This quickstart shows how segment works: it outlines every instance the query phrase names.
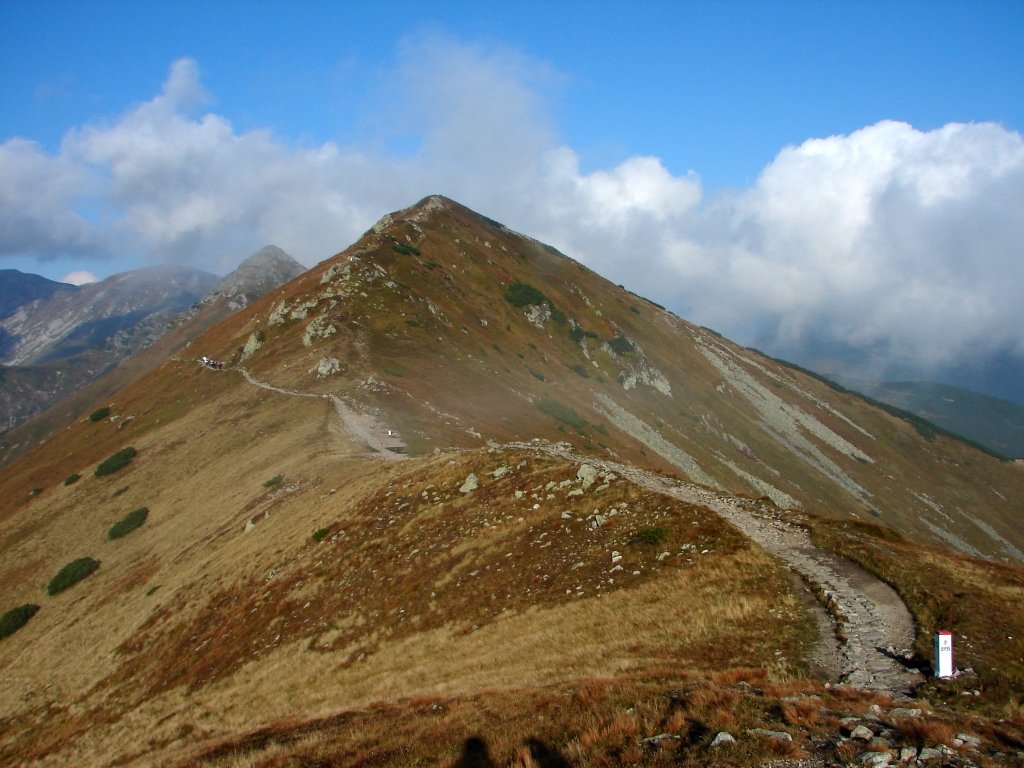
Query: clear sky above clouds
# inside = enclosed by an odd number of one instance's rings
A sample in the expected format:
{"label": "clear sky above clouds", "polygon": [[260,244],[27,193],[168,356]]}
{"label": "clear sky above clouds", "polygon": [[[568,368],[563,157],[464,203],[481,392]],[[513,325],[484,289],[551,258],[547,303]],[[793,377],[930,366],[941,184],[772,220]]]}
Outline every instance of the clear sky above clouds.
{"label": "clear sky above clouds", "polygon": [[77,270],[100,276],[164,260],[224,272],[264,244],[275,243],[309,266],[346,247],[384,213],[439,192],[558,247],[611,278],[737,340],[805,358],[834,352],[871,368],[932,369],[987,355],[1024,359],[1024,76],[1024,3],[742,2],[10,2],[0,3],[0,264],[59,279]]}

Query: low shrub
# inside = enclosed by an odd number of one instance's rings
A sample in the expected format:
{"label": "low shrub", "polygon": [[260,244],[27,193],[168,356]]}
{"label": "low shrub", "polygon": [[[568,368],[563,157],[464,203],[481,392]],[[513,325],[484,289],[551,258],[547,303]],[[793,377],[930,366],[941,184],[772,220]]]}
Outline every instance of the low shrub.
{"label": "low shrub", "polygon": [[546,301],[545,295],[538,289],[533,286],[526,283],[517,282],[509,286],[504,292],[504,296],[507,301],[517,307],[523,307],[533,305],[540,305]]}
{"label": "low shrub", "polygon": [[53,596],[73,586],[97,570],[100,565],[100,561],[89,557],[83,557],[72,561],[62,568],[50,581],[47,588],[48,595]]}
{"label": "low shrub", "polygon": [[328,536],[330,532],[330,528],[326,527],[316,530],[312,535],[312,539],[318,543],[324,539]]}
{"label": "low shrub", "polygon": [[616,354],[621,356],[628,354],[634,350],[633,346],[624,336],[616,336],[608,342],[609,346]]}
{"label": "low shrub", "polygon": [[0,639],[6,638],[14,633],[25,625],[39,609],[39,606],[34,604],[23,604],[4,613],[0,618]]}
{"label": "low shrub", "polygon": [[138,528],[145,522],[148,516],[149,512],[148,508],[143,507],[130,512],[117,522],[109,529],[108,534],[109,539],[113,540],[124,536]]}
{"label": "low shrub", "polygon": [[97,466],[94,473],[96,477],[112,474],[127,466],[137,454],[137,450],[133,447],[129,446],[118,451],[111,455]]}
{"label": "low shrub", "polygon": [[267,488],[273,487],[279,484],[283,481],[283,474],[279,474],[267,480],[262,485]]}
{"label": "low shrub", "polygon": [[541,372],[537,371],[533,369],[529,369],[530,374],[535,378],[540,381],[545,381],[545,375]]}
{"label": "low shrub", "polygon": [[67,477],[64,481],[64,485],[69,486],[81,479],[81,475],[74,473]]}
{"label": "low shrub", "polygon": [[588,370],[585,365],[578,363],[570,364],[569,368],[575,373],[583,378],[591,378]]}
{"label": "low shrub", "polygon": [[394,251],[406,255],[420,255],[420,250],[414,246],[405,243],[395,242],[392,247]]}
{"label": "low shrub", "polygon": [[652,545],[656,545],[662,542],[668,534],[668,530],[664,527],[660,526],[647,526],[634,531],[629,538],[629,544]]}
{"label": "low shrub", "polygon": [[110,407],[101,407],[93,412],[88,416],[89,420],[93,422],[98,422],[110,415],[111,409]]}
{"label": "low shrub", "polygon": [[43,487],[36,487],[31,489],[28,494],[30,498],[40,495],[43,491]]}

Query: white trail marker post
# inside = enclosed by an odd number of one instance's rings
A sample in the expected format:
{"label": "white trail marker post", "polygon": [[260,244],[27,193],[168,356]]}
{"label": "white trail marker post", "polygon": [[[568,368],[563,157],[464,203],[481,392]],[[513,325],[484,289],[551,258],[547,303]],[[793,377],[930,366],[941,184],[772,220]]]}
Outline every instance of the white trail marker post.
{"label": "white trail marker post", "polygon": [[953,646],[953,637],[951,632],[946,630],[941,630],[934,635],[934,669],[936,677],[943,678],[953,677],[954,673]]}

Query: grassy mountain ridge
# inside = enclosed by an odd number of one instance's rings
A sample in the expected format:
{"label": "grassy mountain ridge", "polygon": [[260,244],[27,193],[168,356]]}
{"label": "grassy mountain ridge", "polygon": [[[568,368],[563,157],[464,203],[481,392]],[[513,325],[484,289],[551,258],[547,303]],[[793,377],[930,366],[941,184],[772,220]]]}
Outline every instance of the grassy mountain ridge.
{"label": "grassy mountain ridge", "polygon": [[[239,350],[250,337],[263,339],[244,366],[275,384],[321,393],[340,391],[385,414],[416,452],[451,445],[470,446],[537,436],[572,440],[578,447],[681,473],[699,482],[829,514],[875,518],[922,538],[954,545],[966,552],[1006,557],[1023,548],[1016,514],[1024,497],[1019,473],[948,437],[922,441],[913,426],[864,402],[684,321],[608,282],[578,263],[451,202],[434,198],[386,219],[350,249],[306,274],[291,295],[278,294],[261,309],[238,317],[234,336],[227,327],[214,344],[218,354],[240,360]],[[526,285],[544,298],[521,305],[507,293]],[[315,373],[320,360],[337,360],[337,372],[326,377]],[[997,532],[996,538],[973,521],[976,514]],[[980,490],[988,476],[997,493]]]}
{"label": "grassy mountain ridge", "polygon": [[[111,765],[466,764],[483,742],[496,764],[645,765],[753,765],[812,756],[842,764],[857,759],[856,745],[838,739],[842,716],[861,717],[873,703],[897,738],[927,747],[965,727],[987,740],[980,764],[994,765],[1024,739],[1024,721],[1012,702],[1020,671],[1000,672],[1013,644],[985,640],[1021,632],[1017,613],[986,610],[969,630],[981,650],[964,647],[962,658],[986,676],[949,684],[954,705],[901,732],[892,698],[843,686],[826,687],[814,676],[817,614],[784,566],[710,510],[528,447],[533,439],[570,443],[579,453],[655,470],[749,497],[774,515],[820,521],[823,546],[849,549],[882,574],[910,553],[959,580],[935,599],[1020,602],[1020,568],[952,555],[951,545],[1001,559],[1019,555],[1022,475],[1017,468],[942,436],[927,442],[905,421],[675,317],[553,250],[441,197],[385,217],[353,246],[209,328],[186,348],[106,399],[112,411],[97,422],[82,417],[0,471],[1,609],[41,605],[18,632],[0,641],[2,765]],[[57,595],[45,586],[65,566],[87,556],[100,567]],[[99,463],[130,446],[136,455],[114,474],[96,476]],[[145,520],[123,537],[110,538],[111,527],[145,507]],[[1000,697],[960,702],[960,688],[974,683]],[[748,732],[755,728],[792,732],[788,746]],[[955,615],[946,603],[925,605],[918,617]],[[719,729],[737,734],[736,747],[710,746]],[[223,371],[198,365],[201,354],[228,361]]]}

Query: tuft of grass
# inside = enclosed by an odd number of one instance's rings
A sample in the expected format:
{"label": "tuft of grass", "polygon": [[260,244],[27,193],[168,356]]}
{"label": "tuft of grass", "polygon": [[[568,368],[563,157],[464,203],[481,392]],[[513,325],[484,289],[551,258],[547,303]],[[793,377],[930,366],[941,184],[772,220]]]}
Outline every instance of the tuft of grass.
{"label": "tuft of grass", "polygon": [[263,487],[270,488],[280,484],[283,480],[283,474],[279,474],[263,482]]}
{"label": "tuft of grass", "polygon": [[77,474],[78,473],[74,473],[65,478],[64,483],[65,486],[69,486],[81,479],[81,475]]}
{"label": "tuft of grass", "polygon": [[34,604],[23,604],[4,613],[0,618],[0,640],[13,634],[24,626],[35,614],[39,610],[39,606]]}
{"label": "tuft of grass", "polygon": [[52,578],[47,587],[47,593],[52,596],[57,594],[73,586],[97,570],[100,565],[100,561],[89,557],[82,557],[68,563]]}
{"label": "tuft of grass", "polygon": [[109,529],[108,534],[109,539],[113,540],[124,536],[138,528],[145,522],[148,516],[149,512],[148,508],[143,507],[130,512],[117,522]]}
{"label": "tuft of grass", "polygon": [[95,410],[88,417],[91,422],[98,422],[110,415],[111,409],[110,407],[106,406]]}
{"label": "tuft of grass", "polygon": [[93,473],[97,477],[113,474],[129,464],[137,454],[137,450],[133,447],[129,446],[114,453],[98,465]]}

